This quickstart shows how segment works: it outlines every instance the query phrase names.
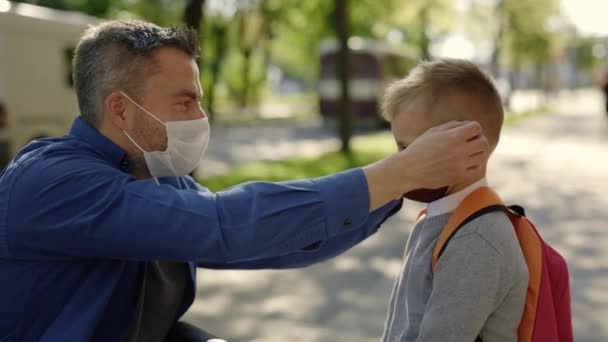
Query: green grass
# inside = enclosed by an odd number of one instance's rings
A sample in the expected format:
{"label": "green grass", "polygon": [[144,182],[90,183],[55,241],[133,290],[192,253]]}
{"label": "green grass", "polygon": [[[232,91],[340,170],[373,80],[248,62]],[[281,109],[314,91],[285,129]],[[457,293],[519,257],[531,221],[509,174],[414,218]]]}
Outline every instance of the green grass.
{"label": "green grass", "polygon": [[268,118],[264,118],[254,113],[253,114],[249,113],[246,114],[242,113],[237,113],[229,114],[223,113],[215,117],[211,125],[225,127],[250,127],[279,124],[293,124],[299,122],[303,122],[314,118],[315,114],[307,112],[300,112],[284,117]]}
{"label": "green grass", "polygon": [[[292,158],[280,161],[254,163],[237,168],[222,175],[198,180],[212,191],[219,191],[234,185],[249,181],[269,181],[273,182],[297,179],[312,178],[339,172],[344,170],[369,164],[378,160],[396,151],[396,146],[389,131],[356,137],[352,141],[352,152],[349,156],[339,152],[330,152],[314,158]],[[549,112],[546,107],[539,110],[507,115],[505,121],[505,125],[512,125],[520,122],[528,118]]]}
{"label": "green grass", "polygon": [[372,163],[396,151],[394,143],[388,132],[353,138],[352,152],[349,156],[339,152],[330,152],[314,158],[292,158],[287,160],[255,163],[237,168],[222,175],[198,180],[212,191],[219,191],[234,185],[249,181],[269,181],[273,182],[317,177]]}
{"label": "green grass", "polygon": [[504,125],[508,126],[516,124],[524,121],[532,117],[544,114],[550,113],[552,109],[548,106],[542,106],[542,107],[532,110],[521,112],[516,112],[506,113],[505,118]]}

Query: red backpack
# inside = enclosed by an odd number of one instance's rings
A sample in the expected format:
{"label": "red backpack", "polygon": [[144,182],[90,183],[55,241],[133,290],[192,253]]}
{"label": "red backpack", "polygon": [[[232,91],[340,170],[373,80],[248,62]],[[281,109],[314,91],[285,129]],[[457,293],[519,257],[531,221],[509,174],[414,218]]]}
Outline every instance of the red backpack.
{"label": "red backpack", "polygon": [[534,226],[525,216],[523,208],[516,206],[507,207],[498,195],[491,189],[483,186],[467,196],[454,212],[443,229],[435,246],[432,261],[433,272],[437,262],[450,240],[463,225],[484,214],[495,211],[502,211],[506,213],[512,223],[519,241],[529,272],[529,281],[524,312],[518,330],[518,342],[573,342],[570,302],[569,276],[566,262],[563,257],[544,241]]}

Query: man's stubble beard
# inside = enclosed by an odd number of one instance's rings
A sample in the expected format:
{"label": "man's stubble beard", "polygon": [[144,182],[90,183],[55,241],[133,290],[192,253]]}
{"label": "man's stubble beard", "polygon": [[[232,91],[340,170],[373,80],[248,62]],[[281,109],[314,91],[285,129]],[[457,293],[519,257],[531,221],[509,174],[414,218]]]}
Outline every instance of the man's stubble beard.
{"label": "man's stubble beard", "polygon": [[[145,113],[138,110],[137,116],[141,118],[139,122],[140,126],[139,129],[136,128],[133,133],[134,140],[146,151],[164,151],[167,147],[167,143],[165,127]],[[152,177],[148,168],[142,151],[133,145],[130,150],[129,154],[133,167],[132,174],[139,179],[151,178]],[[158,142],[162,137],[166,137],[163,142]]]}

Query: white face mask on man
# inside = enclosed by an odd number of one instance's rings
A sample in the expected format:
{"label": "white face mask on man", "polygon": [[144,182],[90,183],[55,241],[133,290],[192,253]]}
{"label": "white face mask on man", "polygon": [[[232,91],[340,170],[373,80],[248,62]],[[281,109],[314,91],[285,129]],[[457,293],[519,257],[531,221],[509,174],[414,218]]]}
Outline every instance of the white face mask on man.
{"label": "white face mask on man", "polygon": [[166,127],[167,137],[167,148],[163,151],[146,151],[138,145],[130,135],[123,130],[123,132],[136,147],[143,152],[144,158],[149,171],[153,177],[176,176],[184,176],[194,171],[199,165],[208,146],[210,134],[210,127],[207,117],[193,120],[163,122],[158,117],[147,110],[140,105],[123,92],[120,93],[139,108]]}

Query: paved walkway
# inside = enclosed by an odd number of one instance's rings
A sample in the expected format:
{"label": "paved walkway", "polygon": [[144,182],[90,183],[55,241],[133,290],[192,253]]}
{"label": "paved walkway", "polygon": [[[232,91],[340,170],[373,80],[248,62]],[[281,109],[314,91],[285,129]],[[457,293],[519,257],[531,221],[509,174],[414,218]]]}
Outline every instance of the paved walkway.
{"label": "paved walkway", "polygon": [[293,123],[286,122],[280,123],[272,123],[264,126],[238,127],[212,126],[210,144],[201,168],[198,171],[198,175],[205,177],[216,175],[243,164],[259,161],[284,159],[292,156],[309,157],[314,157],[329,151],[338,149],[340,144],[333,129],[323,125],[322,120],[318,119],[312,121]]}

